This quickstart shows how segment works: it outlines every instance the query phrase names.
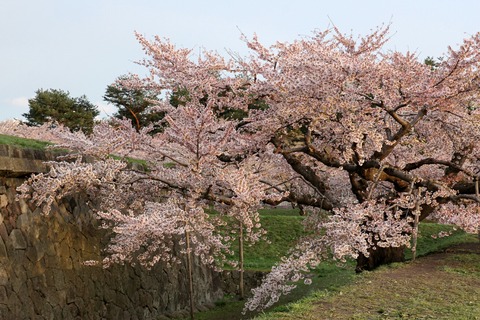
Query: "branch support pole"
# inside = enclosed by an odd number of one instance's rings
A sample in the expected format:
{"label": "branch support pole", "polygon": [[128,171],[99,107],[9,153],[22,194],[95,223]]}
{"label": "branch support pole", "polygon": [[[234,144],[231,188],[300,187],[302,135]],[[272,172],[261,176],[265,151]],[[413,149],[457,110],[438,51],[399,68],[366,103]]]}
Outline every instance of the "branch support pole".
{"label": "branch support pole", "polygon": [[239,265],[240,263],[239,270],[240,275],[239,286],[239,297],[242,301],[244,298],[244,249],[243,228],[243,224],[241,221],[239,224]]}
{"label": "branch support pole", "polygon": [[189,231],[185,231],[186,240],[187,256],[188,273],[189,281],[189,285],[190,307],[190,320],[194,320],[194,301],[193,280],[193,267],[191,250],[190,239],[190,233]]}
{"label": "branch support pole", "polygon": [[[415,208],[413,213],[414,215],[414,223],[412,235],[412,261],[415,261],[416,257],[417,246],[418,236],[418,231],[420,212],[420,208],[419,201],[420,193],[419,189],[416,189],[414,194],[415,196]],[[413,188],[415,183],[415,180],[413,180],[410,187],[411,188],[410,192],[413,192]]]}
{"label": "branch support pole", "polygon": [[[479,194],[480,193],[479,190],[479,178],[477,175],[475,178],[475,194],[478,202],[478,199],[480,199]],[[479,242],[480,240],[480,225],[477,229],[478,236]]]}

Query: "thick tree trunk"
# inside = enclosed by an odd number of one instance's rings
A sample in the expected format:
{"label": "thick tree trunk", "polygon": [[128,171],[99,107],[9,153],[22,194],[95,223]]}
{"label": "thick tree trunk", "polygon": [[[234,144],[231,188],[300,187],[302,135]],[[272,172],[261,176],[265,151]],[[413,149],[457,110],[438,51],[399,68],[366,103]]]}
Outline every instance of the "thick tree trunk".
{"label": "thick tree trunk", "polygon": [[369,252],[370,254],[368,258],[361,254],[357,259],[357,263],[356,270],[357,273],[361,272],[365,270],[372,270],[381,265],[387,264],[395,262],[405,262],[404,251],[405,247],[397,247],[395,248],[391,247],[385,248],[377,247],[375,251],[371,249]]}

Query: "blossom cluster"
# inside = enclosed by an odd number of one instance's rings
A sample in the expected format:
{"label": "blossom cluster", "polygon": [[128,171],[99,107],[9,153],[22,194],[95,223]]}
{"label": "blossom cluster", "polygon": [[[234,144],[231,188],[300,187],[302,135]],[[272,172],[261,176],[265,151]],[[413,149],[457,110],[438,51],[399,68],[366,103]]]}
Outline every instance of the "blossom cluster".
{"label": "blossom cluster", "polygon": [[[98,122],[91,134],[73,133],[51,125],[35,128],[9,123],[0,123],[0,133],[46,139],[72,151],[71,158],[49,163],[51,172],[33,176],[19,190],[47,212],[54,200],[82,190],[97,202],[98,216],[115,234],[106,250],[105,264],[128,262],[151,266],[159,261],[170,263],[180,261],[171,248],[177,244],[183,253],[197,255],[203,263],[222,265],[234,240],[239,240],[240,234],[248,241],[255,242],[264,236],[257,210],[260,206],[288,201],[311,212],[306,224],[314,235],[299,244],[288,258],[275,267],[247,305],[248,310],[265,308],[292,289],[295,281],[304,278],[306,272],[329,254],[341,261],[347,257],[360,258],[378,254],[383,247],[401,248],[408,246],[419,222],[428,217],[442,223],[455,224],[469,232],[476,232],[480,225],[478,180],[480,161],[480,76],[480,33],[467,38],[457,49],[449,48],[448,54],[434,66],[423,63],[416,54],[383,50],[389,38],[389,26],[383,26],[360,38],[343,34],[335,27],[289,43],[279,42],[270,47],[264,46],[256,36],[244,39],[252,54],[248,57],[227,59],[215,52],[203,51],[197,57],[191,49],[178,48],[167,39],[156,37],[152,40],[136,35],[148,58],[138,62],[150,71],[145,78],[132,75],[117,85],[132,89],[154,90],[164,97],[154,108],[166,113],[159,132],[152,132],[153,125],[137,131],[127,119]],[[132,165],[131,157],[144,160],[140,166]],[[216,214],[205,214],[211,208]]]}

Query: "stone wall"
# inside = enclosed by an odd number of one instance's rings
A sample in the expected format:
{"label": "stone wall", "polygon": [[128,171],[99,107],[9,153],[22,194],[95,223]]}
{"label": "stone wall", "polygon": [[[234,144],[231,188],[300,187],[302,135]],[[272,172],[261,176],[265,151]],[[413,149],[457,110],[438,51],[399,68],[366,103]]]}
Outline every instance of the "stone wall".
{"label": "stone wall", "polygon": [[[50,156],[37,151],[19,151],[9,147],[0,146],[0,319],[158,319],[188,315],[188,296],[186,271],[184,265],[171,268],[156,267],[150,270],[139,267],[117,265],[107,269],[99,267],[85,266],[82,262],[93,259],[100,259],[102,248],[106,241],[106,231],[97,228],[97,222],[79,195],[55,204],[50,216],[42,216],[39,208],[28,202],[15,199],[16,189],[30,173],[46,170],[40,160],[48,160]],[[222,297],[224,292],[237,290],[231,281],[238,277],[232,272],[219,274],[198,265],[194,270],[195,284],[195,304],[200,309],[212,306],[213,302]],[[253,275],[248,282],[254,286],[257,281]]]}

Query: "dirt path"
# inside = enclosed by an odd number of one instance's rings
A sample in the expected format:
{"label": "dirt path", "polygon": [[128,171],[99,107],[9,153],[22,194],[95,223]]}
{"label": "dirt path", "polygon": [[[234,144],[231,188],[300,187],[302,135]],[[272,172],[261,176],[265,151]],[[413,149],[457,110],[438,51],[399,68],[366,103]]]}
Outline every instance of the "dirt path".
{"label": "dirt path", "polygon": [[373,272],[368,272],[363,275],[352,285],[342,288],[341,292],[334,293],[317,302],[311,311],[293,317],[290,319],[450,319],[454,320],[467,319],[480,319],[480,242],[464,244],[450,248],[444,252],[434,254],[420,258],[413,262],[381,268]]}
{"label": "dirt path", "polygon": [[[337,319],[341,320],[352,319],[417,319],[480,320],[480,242],[474,242],[451,247],[444,251],[419,258],[414,262],[401,263],[383,267],[371,272],[365,272],[357,277],[352,284],[339,287],[338,291],[328,291],[324,297],[320,295],[302,310],[275,313],[267,319],[303,319],[316,320]],[[229,311],[221,311],[217,314],[211,312],[206,320],[246,319],[240,315],[241,305]]]}

